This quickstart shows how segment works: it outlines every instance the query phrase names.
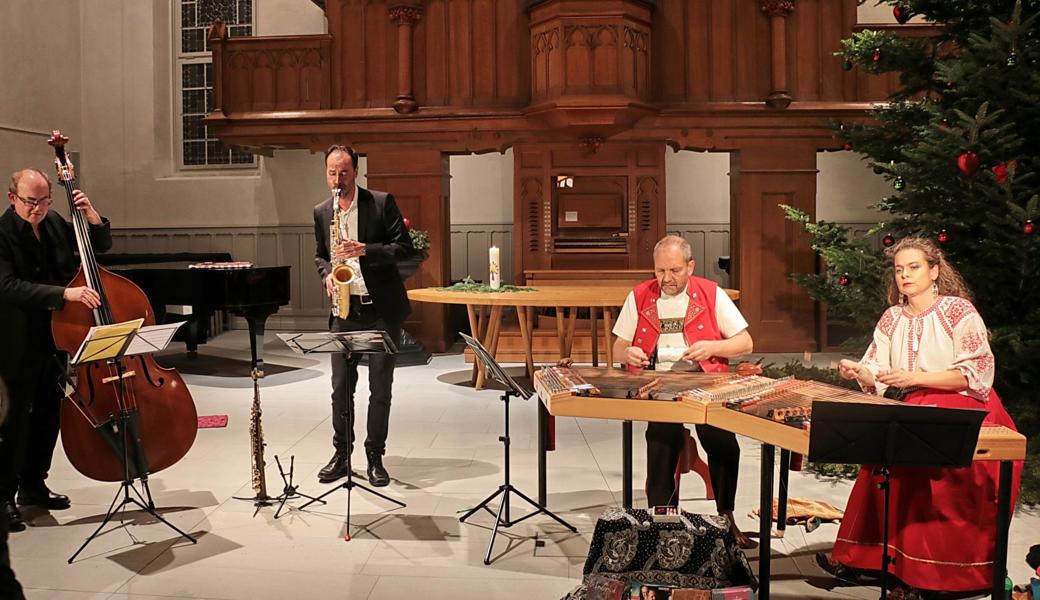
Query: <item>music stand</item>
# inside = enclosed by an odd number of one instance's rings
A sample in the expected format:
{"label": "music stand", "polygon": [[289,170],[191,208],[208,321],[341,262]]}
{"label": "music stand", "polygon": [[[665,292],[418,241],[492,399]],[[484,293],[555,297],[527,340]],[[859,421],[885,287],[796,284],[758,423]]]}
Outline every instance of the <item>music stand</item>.
{"label": "music stand", "polygon": [[899,405],[814,401],[812,407],[812,420],[809,445],[809,460],[816,462],[880,465],[883,480],[879,487],[883,490],[883,524],[881,599],[887,599],[889,565],[894,559],[888,552],[889,530],[890,466],[936,467],[966,467],[971,465],[985,411],[904,404]]}
{"label": "music stand", "polygon": [[[496,517],[484,562],[485,566],[490,564],[493,547],[500,525],[508,528],[535,515],[543,513],[576,534],[577,529],[565,521],[542,505],[536,502],[512,485],[510,479],[510,456],[509,401],[513,396],[528,400],[534,393],[520,385],[499,365],[479,341],[470,336],[460,332],[462,337],[475,354],[475,359],[484,362],[488,376],[502,383],[506,388],[501,398],[504,403],[504,435],[499,437],[504,446],[504,483],[493,493],[458,519],[463,522],[482,508]],[[511,492],[524,500],[537,510],[515,520],[511,520],[509,513],[509,496]],[[499,495],[503,496],[496,514],[488,506]]]}
{"label": "music stand", "polygon": [[[289,347],[299,354],[334,353],[344,353],[348,358],[352,354],[376,354],[380,353],[397,354],[397,348],[387,332],[380,330],[360,330],[345,332],[318,332],[277,334]],[[351,458],[351,452],[347,454],[347,478],[345,482],[336,486],[299,507],[298,510],[303,510],[308,506],[316,502],[324,502],[325,497],[340,489],[347,489],[346,531],[345,540],[350,541],[351,492],[355,487],[404,508],[406,504],[360,483],[354,482]],[[353,438],[353,413],[348,404],[346,414],[348,435]],[[347,389],[351,388],[348,381]]]}
{"label": "music stand", "polygon": [[[68,560],[69,565],[101,531],[117,512],[121,512],[126,505],[133,504],[194,544],[197,540],[169,522],[156,511],[147,480],[149,468],[140,446],[140,434],[136,418],[127,407],[124,378],[133,374],[125,372],[121,359],[128,356],[153,353],[164,349],[183,322],[143,327],[144,318],[140,318],[132,321],[91,327],[82,343],[70,362],[73,367],[96,362],[107,362],[115,368],[116,374],[114,380],[120,409],[117,415],[97,427],[97,431],[112,448],[122,462],[124,474],[119,491],[114,498],[102,522]],[[141,494],[134,485],[134,479],[139,479],[146,495]],[[131,467],[131,443],[133,447],[133,466]],[[129,495],[131,488],[138,498]]]}

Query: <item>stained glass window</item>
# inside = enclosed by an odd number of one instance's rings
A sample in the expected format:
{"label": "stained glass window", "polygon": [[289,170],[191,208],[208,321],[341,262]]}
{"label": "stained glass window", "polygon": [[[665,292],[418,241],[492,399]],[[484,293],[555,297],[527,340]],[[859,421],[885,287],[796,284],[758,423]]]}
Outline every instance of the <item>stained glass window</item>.
{"label": "stained glass window", "polygon": [[222,166],[255,166],[256,160],[252,154],[226,147],[205,126],[202,119],[213,110],[213,75],[211,49],[206,39],[208,29],[218,17],[228,26],[229,35],[233,37],[253,35],[254,0],[180,0],[178,63],[180,74],[178,103],[181,147],[181,164],[187,168]]}

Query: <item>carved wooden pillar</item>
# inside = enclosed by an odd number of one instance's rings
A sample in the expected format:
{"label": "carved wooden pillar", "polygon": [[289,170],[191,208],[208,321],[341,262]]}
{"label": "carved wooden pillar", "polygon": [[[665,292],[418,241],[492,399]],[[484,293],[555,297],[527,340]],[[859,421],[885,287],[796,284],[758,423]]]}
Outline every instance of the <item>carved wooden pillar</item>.
{"label": "carved wooden pillar", "polygon": [[731,193],[731,245],[733,258],[731,272],[733,285],[741,292],[740,309],[748,323],[756,351],[764,352],[817,350],[815,305],[804,290],[789,278],[791,273],[810,273],[815,271],[815,257],[806,234],[800,225],[786,219],[778,204],[790,205],[816,217],[816,146],[804,145],[752,144],[731,153],[730,189]]}
{"label": "carved wooden pillar", "polygon": [[413,112],[418,108],[418,104],[413,95],[412,88],[412,73],[413,69],[412,52],[413,44],[412,40],[414,25],[423,17],[423,6],[399,5],[389,8],[389,14],[392,21],[398,25],[398,94],[394,106],[395,111],[402,114],[407,114]]}
{"label": "carved wooden pillar", "polygon": [[794,0],[761,0],[760,9],[770,17],[771,41],[771,91],[765,101],[770,108],[785,108],[789,106],[792,100],[787,88],[786,22],[786,18],[794,11]]}

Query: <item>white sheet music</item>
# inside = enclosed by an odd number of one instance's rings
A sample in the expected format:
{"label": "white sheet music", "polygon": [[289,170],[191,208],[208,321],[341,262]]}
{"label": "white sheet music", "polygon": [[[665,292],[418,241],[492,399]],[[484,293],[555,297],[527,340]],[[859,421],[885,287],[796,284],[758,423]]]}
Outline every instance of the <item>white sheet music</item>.
{"label": "white sheet music", "polygon": [[150,326],[140,328],[124,353],[125,356],[156,352],[160,351],[167,346],[176,332],[186,321],[173,322],[173,323]]}

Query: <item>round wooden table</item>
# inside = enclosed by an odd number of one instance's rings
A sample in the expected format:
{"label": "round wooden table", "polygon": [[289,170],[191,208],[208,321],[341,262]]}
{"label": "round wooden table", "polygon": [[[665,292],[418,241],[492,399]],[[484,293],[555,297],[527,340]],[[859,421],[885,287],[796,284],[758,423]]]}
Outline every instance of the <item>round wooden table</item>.
{"label": "round wooden table", "polygon": [[[633,288],[629,285],[565,286],[542,286],[531,291],[495,292],[469,292],[446,290],[439,288],[425,288],[408,290],[408,298],[413,301],[465,305],[473,337],[480,341],[492,356],[496,355],[500,333],[503,307],[511,306],[516,309],[522,341],[524,346],[526,367],[529,375],[534,371],[532,346],[534,321],[533,312],[535,307],[551,307],[557,310],[556,324],[560,358],[570,356],[575,331],[577,308],[589,308],[591,319],[593,365],[598,365],[598,311],[602,311],[602,328],[607,364],[613,365],[613,338],[612,331],[616,308],[621,306]],[[484,381],[484,369],[475,361],[475,388],[482,389]],[[740,298],[737,290],[725,290],[732,299]],[[490,307],[489,313],[484,307]]]}

